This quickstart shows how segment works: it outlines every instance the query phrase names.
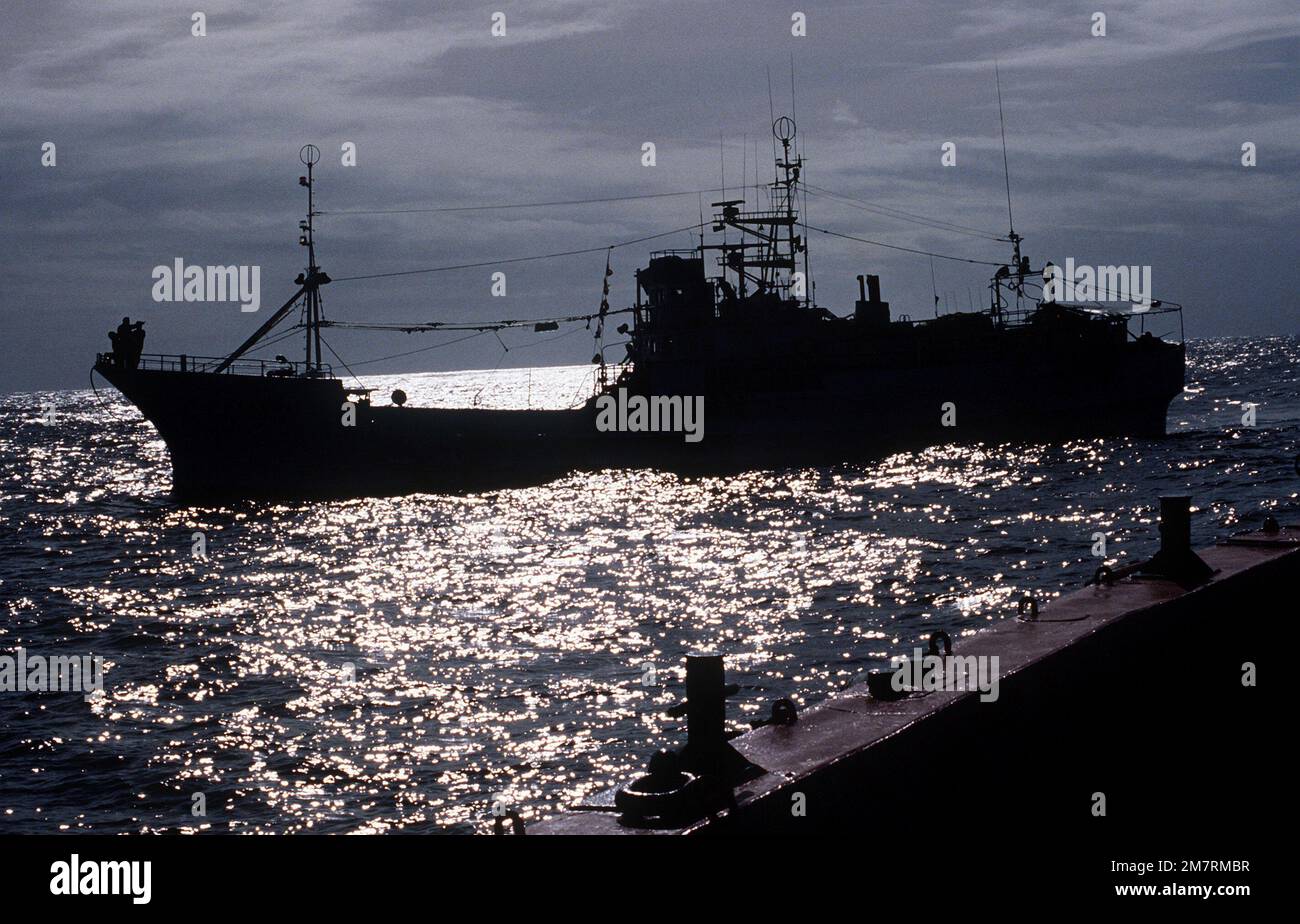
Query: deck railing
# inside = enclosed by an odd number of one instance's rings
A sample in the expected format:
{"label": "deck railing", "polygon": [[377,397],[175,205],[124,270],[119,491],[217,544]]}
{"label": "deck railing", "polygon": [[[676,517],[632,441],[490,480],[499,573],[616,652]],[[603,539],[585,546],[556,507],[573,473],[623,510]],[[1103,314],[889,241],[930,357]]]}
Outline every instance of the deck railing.
{"label": "deck railing", "polygon": [[[332,366],[325,364],[308,366],[300,362],[258,359],[238,359],[222,370],[223,374],[280,377],[298,377],[333,378]],[[185,354],[142,354],[135,368],[141,369],[187,373],[212,373],[223,362],[223,358],[192,356]],[[113,353],[102,353],[97,356],[97,364],[109,367],[120,366],[117,359]]]}
{"label": "deck railing", "polygon": [[[1177,316],[1164,318],[1171,327],[1176,324],[1177,343],[1184,340],[1182,306],[1174,303],[1162,302],[1144,311],[1125,311],[1108,308],[1096,303],[1092,306],[1070,303],[1068,307],[1101,322],[1122,320],[1126,325],[1131,336],[1135,337],[1149,332],[1164,339],[1172,339],[1175,330],[1164,330],[1165,324],[1153,319],[1171,315]],[[1030,325],[1033,315],[1040,309],[1040,304],[1035,302],[1022,308],[1004,307],[1001,312],[1002,323],[1009,327],[1020,327]],[[910,323],[914,325],[926,325],[958,313],[952,312],[935,318],[913,318],[905,314],[893,318],[897,322]],[[989,313],[986,307],[982,313]]]}

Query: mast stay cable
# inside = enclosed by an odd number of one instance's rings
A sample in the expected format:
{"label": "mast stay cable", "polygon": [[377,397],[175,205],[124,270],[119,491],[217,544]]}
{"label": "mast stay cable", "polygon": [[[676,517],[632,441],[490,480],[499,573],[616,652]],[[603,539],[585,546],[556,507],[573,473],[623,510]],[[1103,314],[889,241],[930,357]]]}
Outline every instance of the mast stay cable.
{"label": "mast stay cable", "polygon": [[813,226],[800,222],[800,226],[809,231],[816,231],[830,236],[909,253],[973,264],[998,267],[1003,265],[1002,261],[995,262],[956,256],[885,243]]}
{"label": "mast stay cable", "polygon": [[[593,204],[607,204],[617,202],[678,197],[727,191],[720,188],[655,193],[634,194],[566,200],[490,204],[466,206],[422,207],[317,211],[318,215],[338,216],[355,215],[408,214],[431,213],[451,213],[569,206]],[[757,184],[741,188],[764,188]]]}
{"label": "mast stay cable", "polygon": [[477,262],[392,272],[365,274],[333,278],[334,282],[350,281],[413,275],[509,264],[603,252],[616,248],[629,246],[672,235],[694,231],[703,226],[699,223],[634,239],[600,246],[530,256],[482,261]]}

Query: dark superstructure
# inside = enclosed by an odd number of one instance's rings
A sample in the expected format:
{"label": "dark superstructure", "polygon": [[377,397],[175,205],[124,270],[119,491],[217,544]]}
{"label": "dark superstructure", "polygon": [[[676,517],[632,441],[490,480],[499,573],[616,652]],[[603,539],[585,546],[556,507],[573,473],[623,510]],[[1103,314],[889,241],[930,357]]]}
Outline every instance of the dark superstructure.
{"label": "dark superstructure", "polygon": [[[607,367],[600,352],[596,393],[581,407],[564,410],[440,409],[373,404],[369,389],[347,389],[321,357],[319,289],[331,279],[315,262],[313,192],[314,147],[303,148],[310,208],[300,230],[309,261],[293,296],[233,353],[222,359],[177,356],[101,354],[94,366],[156,426],[172,454],[174,494],[191,499],[320,497],[466,490],[537,482],[573,471],[615,466],[665,466],[689,473],[845,461],[894,449],[957,441],[1049,439],[1104,435],[1163,436],[1167,406],[1183,387],[1184,347],[1144,332],[1150,315],[1180,313],[1181,307],[1153,302],[1147,311],[1129,314],[1033,298],[1035,272],[1012,230],[1013,259],[990,280],[988,310],[918,320],[892,315],[875,275],[859,276],[859,298],[851,315],[840,317],[817,305],[808,269],[808,246],[797,208],[802,159],[796,154],[794,122],[782,117],[772,127],[781,149],[766,208],[748,212],[739,198],[714,203],[713,236],[692,250],[656,253],[638,274],[625,360]],[[598,427],[601,411],[616,396],[703,401],[703,439],[687,441],[681,432],[629,432]],[[249,360],[245,356],[297,307],[306,342],[303,362]],[[609,313],[605,301],[595,319],[602,333]]]}

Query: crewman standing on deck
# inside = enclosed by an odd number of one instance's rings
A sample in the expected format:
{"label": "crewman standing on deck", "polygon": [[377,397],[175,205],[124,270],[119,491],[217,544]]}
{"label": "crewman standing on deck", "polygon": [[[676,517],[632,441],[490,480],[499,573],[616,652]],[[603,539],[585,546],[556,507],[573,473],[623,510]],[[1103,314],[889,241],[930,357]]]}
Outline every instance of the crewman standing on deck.
{"label": "crewman standing on deck", "polygon": [[109,332],[109,338],[112,345],[112,350],[114,365],[126,367],[126,359],[129,353],[128,345],[130,340],[131,325],[129,317],[124,317],[114,332]]}
{"label": "crewman standing on deck", "polygon": [[128,317],[124,317],[116,330],[108,334],[113,347],[112,351],[114,364],[120,367],[133,369],[138,367],[145,336],[143,328],[144,322],[139,320],[133,324]]}
{"label": "crewman standing on deck", "polygon": [[138,368],[144,344],[145,334],[143,321],[135,321],[131,328],[129,339],[129,367],[133,369]]}

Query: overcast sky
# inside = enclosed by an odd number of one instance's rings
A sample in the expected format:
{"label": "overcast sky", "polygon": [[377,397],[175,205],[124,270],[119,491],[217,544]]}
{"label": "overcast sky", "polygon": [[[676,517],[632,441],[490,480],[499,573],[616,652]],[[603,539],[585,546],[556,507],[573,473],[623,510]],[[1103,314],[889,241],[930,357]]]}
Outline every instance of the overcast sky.
{"label": "overcast sky", "polygon": [[[223,356],[290,294],[303,260],[296,226],[305,209],[297,152],[308,141],[322,148],[317,208],[328,211],[514,203],[706,189],[720,185],[723,156],[728,186],[753,173],[756,142],[764,180],[771,176],[767,73],[770,68],[778,115],[790,112],[790,54],[796,75],[795,110],[811,183],[844,195],[998,234],[1007,231],[993,59],[1001,66],[1016,226],[1034,263],[1150,264],[1156,297],[1185,303],[1188,337],[1298,333],[1296,203],[1300,199],[1299,12],[1294,0],[1091,0],[1083,2],[811,2],[636,2],[432,3],[403,0],[66,3],[8,3],[0,17],[0,392],[86,386],[92,358],[123,314],[147,320],[148,351]],[[605,245],[695,223],[697,196],[542,209],[321,218],[319,260],[333,277],[490,260]],[[326,316],[354,320],[483,320],[589,312],[599,305],[603,254],[505,266],[508,297],[490,297],[491,267],[325,287]],[[931,263],[925,258],[813,234],[812,267],[819,304],[850,313],[859,272],[877,272],[895,313],[932,314]],[[981,237],[939,231],[814,196],[805,217],[813,225],[905,246],[988,260],[1006,259],[1007,247]],[[151,269],[179,257],[191,264],[260,265],[263,310],[245,315],[234,303],[154,303]],[[492,335],[363,369],[369,372],[494,367],[503,356]],[[503,334],[512,349],[502,366],[586,361],[593,353],[586,333],[520,350],[542,338],[529,332]],[[329,341],[355,362],[449,340],[449,336],[331,333]],[[981,296],[988,268],[935,260],[938,290],[953,309]],[[686,234],[615,251],[612,305],[631,303],[633,270],[655,249],[692,245]],[[807,13],[807,37],[791,36],[792,12]],[[1258,166],[1241,166],[1243,142],[1257,145]],[[357,166],[340,165],[342,143],[356,143]],[[206,37],[191,35],[194,9],[206,13]],[[941,144],[956,144],[957,166],[941,166]],[[1106,37],[1091,35],[1094,10],[1106,12]],[[656,144],[657,166],[641,166],[642,143]],[[43,143],[55,142],[57,166],[41,166]],[[491,35],[492,13],[505,12],[506,36]]]}

